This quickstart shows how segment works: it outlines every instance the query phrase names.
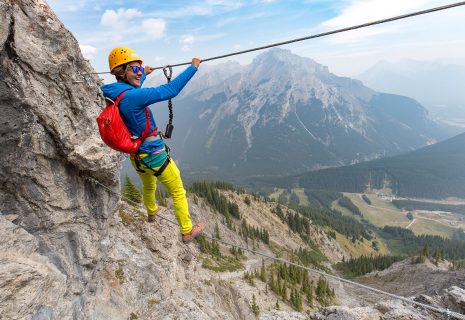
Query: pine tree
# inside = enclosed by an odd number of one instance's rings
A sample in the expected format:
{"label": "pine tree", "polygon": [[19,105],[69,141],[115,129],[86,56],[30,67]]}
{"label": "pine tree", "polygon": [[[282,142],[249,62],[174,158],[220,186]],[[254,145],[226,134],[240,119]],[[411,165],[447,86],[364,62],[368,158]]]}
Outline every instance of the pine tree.
{"label": "pine tree", "polygon": [[251,307],[254,314],[258,317],[258,316],[260,313],[260,309],[256,302],[256,298],[254,294],[253,293],[252,305]]}
{"label": "pine tree", "polygon": [[247,272],[244,273],[244,278],[249,284],[250,285],[255,287],[255,282],[253,277],[254,276]]}
{"label": "pine tree", "polygon": [[429,257],[429,248],[428,244],[425,244],[422,250],[422,254],[421,252],[422,256],[423,256],[427,258]]}
{"label": "pine tree", "polygon": [[281,220],[282,221],[284,222],[285,220],[284,214],[281,208],[280,204],[278,204],[276,208],[276,213],[277,215]]}
{"label": "pine tree", "polygon": [[142,201],[142,197],[140,192],[137,188],[132,182],[129,176],[127,174],[125,177],[125,181],[122,192],[124,198],[132,202],[139,203],[143,202]]}
{"label": "pine tree", "polygon": [[440,254],[438,249],[436,249],[433,254],[434,263],[437,267],[440,260]]}
{"label": "pine tree", "polygon": [[263,281],[261,282],[266,282],[266,271],[264,263],[264,259],[262,259],[262,264],[260,274],[260,279]]}
{"label": "pine tree", "polygon": [[291,289],[290,297],[289,300],[292,306],[295,308],[296,302],[295,293],[295,289]]}
{"label": "pine tree", "polygon": [[297,311],[301,312],[303,309],[302,301],[302,297],[300,293],[299,293],[296,288],[295,293],[295,306]]}
{"label": "pine tree", "polygon": [[332,299],[331,300],[332,293],[328,283],[323,277],[320,277],[317,284],[316,292],[317,298],[321,305],[325,307],[329,305]]}
{"label": "pine tree", "polygon": [[282,281],[280,276],[278,274],[277,276],[277,281],[276,286],[277,290],[277,294],[282,295],[283,287]]}
{"label": "pine tree", "polygon": [[270,288],[273,292],[278,293],[277,291],[276,284],[275,282],[273,273],[271,273],[271,275],[269,279],[269,283],[268,283],[270,287]]}
{"label": "pine tree", "polygon": [[312,283],[310,283],[307,290],[306,294],[307,300],[308,305],[311,307],[313,307],[313,287]]}
{"label": "pine tree", "polygon": [[282,289],[281,295],[284,302],[285,301],[287,300],[287,288],[285,284],[283,284]]}
{"label": "pine tree", "polygon": [[439,255],[440,260],[443,261],[445,260],[445,256],[444,249],[441,249]]}

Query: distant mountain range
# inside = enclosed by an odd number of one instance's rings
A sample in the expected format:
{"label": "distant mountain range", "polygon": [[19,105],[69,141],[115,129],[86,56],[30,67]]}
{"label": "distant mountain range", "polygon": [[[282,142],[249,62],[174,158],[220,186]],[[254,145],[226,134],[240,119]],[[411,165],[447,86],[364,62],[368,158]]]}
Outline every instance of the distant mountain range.
{"label": "distant mountain range", "polygon": [[366,85],[375,90],[388,93],[405,95],[415,99],[431,111],[432,115],[440,119],[461,124],[465,126],[465,94],[463,88],[465,81],[465,65],[460,65],[446,64],[428,61],[402,60],[398,62],[393,62],[381,61],[376,64],[355,78],[362,81]]}
{"label": "distant mountain range", "polygon": [[393,194],[404,197],[413,197],[439,199],[449,197],[456,197],[465,198],[465,133],[447,140],[409,153],[393,157],[380,159],[354,165],[336,168],[331,168],[307,173],[286,178],[252,180],[251,184],[263,186],[293,187],[297,186],[309,189],[316,189],[345,192],[364,192],[369,188],[380,189],[387,187],[392,189]]}
{"label": "distant mountain range", "polygon": [[[347,165],[411,151],[446,138],[452,135],[446,128],[429,119],[425,108],[413,99],[398,95],[379,93],[364,86],[360,81],[331,74],[326,67],[310,59],[298,56],[287,50],[273,49],[260,54],[248,67],[232,62],[216,66],[202,66],[197,75],[174,102],[175,107],[174,134],[170,143],[174,148],[174,154],[180,165],[191,176],[235,180],[244,177],[282,174],[289,175],[329,167]],[[159,126],[163,128],[165,122],[159,116],[161,111],[166,114],[165,108],[156,105],[154,110],[158,117]]]}

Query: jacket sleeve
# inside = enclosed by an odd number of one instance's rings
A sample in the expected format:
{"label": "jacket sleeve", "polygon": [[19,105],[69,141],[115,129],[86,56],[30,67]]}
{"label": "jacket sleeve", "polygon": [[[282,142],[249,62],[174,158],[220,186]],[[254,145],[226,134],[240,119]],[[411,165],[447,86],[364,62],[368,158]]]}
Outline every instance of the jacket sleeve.
{"label": "jacket sleeve", "polygon": [[135,90],[131,93],[135,96],[131,98],[133,98],[135,103],[138,105],[146,106],[157,102],[167,100],[176,97],[192,77],[196,73],[197,69],[196,67],[191,65],[184,71],[180,74],[173,80],[171,82],[161,86],[153,88],[142,88]]}
{"label": "jacket sleeve", "polygon": [[144,72],[143,72],[140,83],[140,85],[141,87],[146,79],[147,74]]}

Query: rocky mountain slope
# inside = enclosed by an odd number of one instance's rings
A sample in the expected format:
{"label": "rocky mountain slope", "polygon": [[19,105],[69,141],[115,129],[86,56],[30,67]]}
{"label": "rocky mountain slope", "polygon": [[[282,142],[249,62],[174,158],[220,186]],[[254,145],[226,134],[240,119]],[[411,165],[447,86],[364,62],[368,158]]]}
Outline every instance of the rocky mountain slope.
{"label": "rocky mountain slope", "polygon": [[[263,318],[306,317],[310,319],[338,318],[340,314],[362,315],[360,309],[366,296],[352,294],[349,288],[334,282],[327,284],[335,293],[331,303],[349,306],[337,309],[331,308],[311,313],[324,303],[315,299],[313,309],[305,306],[309,313],[292,313],[291,296],[296,294],[289,286],[277,309],[279,296],[263,282],[245,274],[261,268],[262,258],[249,252],[233,253],[223,246],[212,256],[213,244],[200,243],[182,244],[175,224],[160,218],[153,224],[145,223],[143,208],[120,202],[120,187],[118,177],[119,155],[101,144],[95,120],[103,101],[96,81],[89,77],[82,79],[77,74],[94,71],[81,55],[76,40],[62,25],[43,0],[22,0],[0,2],[1,31],[0,36],[0,104],[2,112],[0,170],[0,319],[250,319],[257,315],[257,306]],[[319,268],[331,270],[330,262],[341,260],[345,253],[324,228],[310,224],[304,238],[292,232],[277,214],[277,204],[253,199],[252,195],[222,189],[221,194],[237,206],[237,211],[249,226],[267,228],[270,244],[240,235],[254,230],[242,231],[243,220],[233,220],[234,227],[200,197],[191,194],[189,199],[193,220],[207,222],[207,234],[220,234],[224,241],[270,254],[290,258],[291,251],[312,244],[307,249],[315,253],[322,252],[327,258],[320,261]],[[385,302],[389,306],[366,312],[361,318],[378,319],[369,315],[374,312],[391,315],[389,319],[403,319],[405,314],[414,313],[433,319],[438,317],[400,304]],[[161,209],[160,216],[175,220],[170,202]],[[461,290],[453,288],[455,303],[461,299]],[[277,266],[266,260],[268,275]],[[312,275],[307,280],[319,281],[318,276]],[[287,215],[296,213],[283,208]]]}
{"label": "rocky mountain slope", "polygon": [[[70,280],[38,249],[40,241],[15,224],[14,215],[2,216],[0,226],[3,235],[11,240],[2,244],[2,268],[8,267],[2,280],[2,316],[8,319],[53,318],[70,318],[71,314],[78,319],[172,319],[176,318],[215,319],[255,319],[252,304],[255,295],[260,319],[382,319],[443,319],[437,315],[394,300],[387,300],[381,295],[334,281],[329,282],[336,292],[335,306],[318,311],[319,302],[315,300],[313,309],[305,308],[305,313],[295,312],[288,301],[284,301],[257,278],[253,286],[244,277],[245,273],[260,269],[263,258],[246,251],[241,259],[242,267],[234,270],[212,271],[205,263],[214,258],[207,253],[202,253],[197,244],[183,245],[180,241],[171,203],[161,209],[160,216],[154,224],[145,223],[142,207],[122,203],[107,227],[104,256],[98,258],[88,293],[73,293],[93,302],[86,310],[60,310],[60,305],[67,302],[66,285]],[[412,265],[408,261],[381,272],[363,277],[356,281],[393,292],[399,293],[399,287],[409,289],[404,294],[417,297],[418,301],[446,306],[459,312],[463,311],[462,301],[465,296],[465,289],[452,286],[463,282],[464,272],[451,272],[430,265]],[[245,200],[249,195],[230,192],[224,195],[239,204],[239,210],[244,216],[249,225],[264,227],[270,231],[270,247],[259,243],[254,250],[270,255],[306,246],[301,238],[292,232],[272,211],[276,204],[252,200],[248,206]],[[190,196],[191,211],[194,221],[207,221],[207,234],[219,234],[222,241],[242,247],[252,246],[221,222],[221,215],[210,207],[203,198]],[[311,236],[332,261],[340,260],[343,252],[338,244],[332,241],[316,226],[312,226]],[[231,255],[227,246],[220,246],[223,256]],[[438,271],[441,275],[434,283],[426,278],[432,275],[436,278]],[[19,268],[12,269],[11,260],[18,261]],[[267,271],[271,269],[272,261],[266,261]],[[88,263],[87,268],[92,270],[94,261]],[[418,275],[408,282],[409,274]],[[218,231],[215,230],[214,220],[218,222]],[[311,278],[317,281],[318,275],[312,274]],[[222,260],[214,264],[222,266]],[[409,287],[414,282],[416,287]]]}
{"label": "rocky mountain slope", "polygon": [[[171,142],[179,159],[182,167],[200,175],[209,174],[217,179],[238,179],[242,177],[275,174],[293,174],[324,167],[345,165],[413,150],[447,137],[448,133],[444,128],[429,119],[426,110],[418,102],[406,97],[376,92],[364,86],[360,81],[337,76],[329,72],[328,68],[310,59],[298,56],[287,50],[273,49],[260,54],[250,65],[244,67],[232,62],[209,68],[205,72],[200,68],[199,73],[187,86],[182,95],[174,100],[176,131]],[[155,115],[165,108],[160,103],[154,107]],[[146,85],[151,85],[148,79]]]}

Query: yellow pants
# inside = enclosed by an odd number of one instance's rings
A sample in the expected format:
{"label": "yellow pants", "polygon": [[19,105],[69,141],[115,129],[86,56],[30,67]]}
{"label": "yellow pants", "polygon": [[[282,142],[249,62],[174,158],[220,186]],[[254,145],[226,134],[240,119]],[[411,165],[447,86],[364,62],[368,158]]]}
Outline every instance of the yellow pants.
{"label": "yellow pants", "polygon": [[[143,200],[149,214],[154,214],[158,208],[155,198],[155,194],[157,185],[157,177],[165,187],[173,200],[176,218],[180,226],[181,234],[189,233],[192,229],[192,224],[188,208],[188,204],[186,196],[186,192],[183,186],[179,169],[172,158],[169,164],[160,176],[156,177],[154,176],[153,172],[141,163],[140,166],[145,172],[138,172],[140,178],[142,182],[142,190]],[[131,156],[131,163],[137,171],[137,167],[133,156]],[[157,166],[155,170],[160,169]]]}

